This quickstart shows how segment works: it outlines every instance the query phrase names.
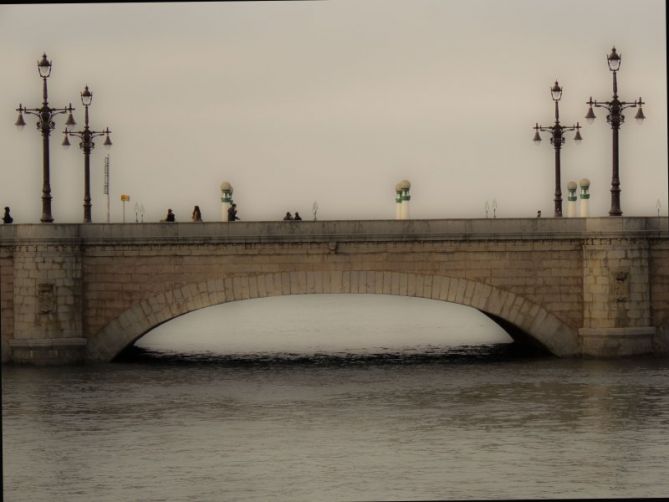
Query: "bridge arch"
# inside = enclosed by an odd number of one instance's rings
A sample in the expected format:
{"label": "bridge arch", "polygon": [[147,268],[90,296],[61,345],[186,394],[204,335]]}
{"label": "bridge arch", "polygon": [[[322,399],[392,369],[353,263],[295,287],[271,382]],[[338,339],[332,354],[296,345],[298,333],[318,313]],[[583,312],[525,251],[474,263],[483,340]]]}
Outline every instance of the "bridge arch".
{"label": "bridge arch", "polygon": [[87,345],[87,359],[99,361],[110,361],[124,349],[152,329],[178,316],[210,306],[236,301],[274,296],[306,294],[383,294],[416,297],[450,302],[475,308],[507,327],[514,327],[557,356],[572,356],[580,353],[577,331],[541,306],[513,293],[481,282],[429,274],[377,271],[297,271],[287,272],[242,275],[189,284],[140,301],[107,324],[103,329],[89,337]]}

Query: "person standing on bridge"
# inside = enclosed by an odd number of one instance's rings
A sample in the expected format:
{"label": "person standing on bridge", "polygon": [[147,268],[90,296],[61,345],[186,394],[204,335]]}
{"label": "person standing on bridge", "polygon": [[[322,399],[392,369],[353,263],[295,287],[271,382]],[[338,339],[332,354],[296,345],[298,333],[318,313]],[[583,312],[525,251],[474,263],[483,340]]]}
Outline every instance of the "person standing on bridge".
{"label": "person standing on bridge", "polygon": [[240,219],[237,215],[236,205],[234,202],[228,209],[227,213],[228,217],[228,222],[233,222]]}
{"label": "person standing on bridge", "polygon": [[286,214],[283,218],[284,221],[289,221],[293,220],[293,218],[290,212],[286,212]]}
{"label": "person standing on bridge", "polygon": [[202,218],[200,209],[198,205],[197,204],[194,208],[192,215],[192,221],[195,222],[202,222]]}
{"label": "person standing on bridge", "polygon": [[168,210],[165,222],[175,222],[175,215],[172,210],[173,209],[168,209]]}
{"label": "person standing on bridge", "polygon": [[5,207],[4,210],[3,223],[5,224],[9,224],[13,223],[13,219],[10,214],[10,209],[9,207]]}
{"label": "person standing on bridge", "polygon": [[296,211],[294,216],[294,220],[299,221],[303,220],[302,219],[300,215],[299,216],[299,212]]}

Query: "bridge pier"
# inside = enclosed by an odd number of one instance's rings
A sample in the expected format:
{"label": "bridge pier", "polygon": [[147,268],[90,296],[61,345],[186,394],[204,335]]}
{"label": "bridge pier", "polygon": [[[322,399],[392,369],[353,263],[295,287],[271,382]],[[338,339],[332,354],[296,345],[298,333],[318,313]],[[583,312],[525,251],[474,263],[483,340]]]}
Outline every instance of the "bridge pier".
{"label": "bridge pier", "polygon": [[0,317],[2,361],[40,365],[110,360],[124,347],[160,323],[190,311],[225,302],[287,294],[393,294],[453,302],[473,307],[525,333],[560,357],[581,356],[611,358],[654,353],[669,353],[669,237],[666,218],[622,218],[334,221],[205,223],[149,224],[133,225],[111,224],[0,225]]}
{"label": "bridge pier", "polygon": [[12,304],[13,316],[13,336],[4,344],[13,362],[41,365],[78,363],[84,361],[86,341],[82,331],[82,248],[78,239],[66,239],[54,241],[48,238],[44,240],[29,239],[16,245],[13,252]]}
{"label": "bridge pier", "polygon": [[649,268],[651,261],[649,255],[649,243],[647,239],[602,238],[593,238],[585,241],[583,247],[583,327],[579,329],[579,334],[582,339],[582,353],[587,356],[602,357],[612,357],[652,353],[656,329],[651,323],[652,316]]}

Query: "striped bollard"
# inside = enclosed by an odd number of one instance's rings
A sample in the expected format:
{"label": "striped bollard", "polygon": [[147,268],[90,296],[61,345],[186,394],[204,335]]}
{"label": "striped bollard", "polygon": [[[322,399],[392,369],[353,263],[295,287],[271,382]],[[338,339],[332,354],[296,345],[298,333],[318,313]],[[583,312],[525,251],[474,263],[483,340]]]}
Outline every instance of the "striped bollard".
{"label": "striped bollard", "polygon": [[220,187],[222,195],[221,200],[221,221],[228,222],[228,210],[231,206],[233,202],[232,198],[233,188],[229,182],[223,182]]}
{"label": "striped bollard", "polygon": [[589,203],[590,193],[589,195],[590,180],[586,178],[582,178],[579,182],[580,188],[580,217],[589,217]]}
{"label": "striped bollard", "polygon": [[577,183],[573,181],[569,181],[567,185],[568,192],[567,201],[567,217],[577,217],[577,196],[576,192],[577,188]]}

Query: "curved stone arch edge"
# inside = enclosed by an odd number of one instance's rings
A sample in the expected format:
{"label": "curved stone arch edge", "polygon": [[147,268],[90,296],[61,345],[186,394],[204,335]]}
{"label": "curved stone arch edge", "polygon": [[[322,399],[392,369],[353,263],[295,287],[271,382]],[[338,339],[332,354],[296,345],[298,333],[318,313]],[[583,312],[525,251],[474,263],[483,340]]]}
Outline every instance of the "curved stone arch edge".
{"label": "curved stone arch edge", "polygon": [[322,272],[300,271],[242,275],[188,284],[141,301],[125,311],[88,340],[87,359],[95,361],[110,361],[126,347],[157,326],[177,317],[196,310],[233,301],[276,296],[307,294],[382,294],[414,297],[444,301],[471,307],[504,320],[526,333],[553,354],[562,357],[580,355],[580,342],[576,331],[544,308],[514,293],[480,282],[437,275],[401,272],[355,271]]}

